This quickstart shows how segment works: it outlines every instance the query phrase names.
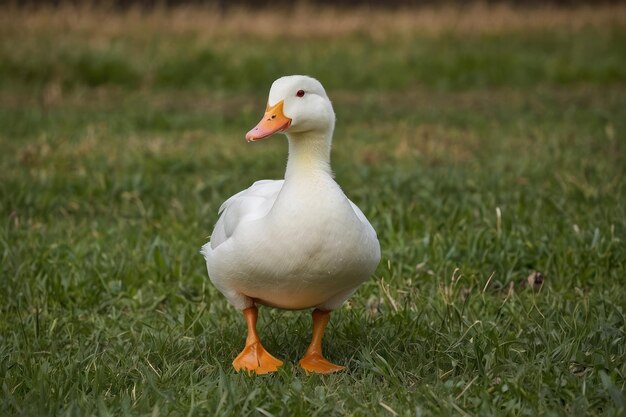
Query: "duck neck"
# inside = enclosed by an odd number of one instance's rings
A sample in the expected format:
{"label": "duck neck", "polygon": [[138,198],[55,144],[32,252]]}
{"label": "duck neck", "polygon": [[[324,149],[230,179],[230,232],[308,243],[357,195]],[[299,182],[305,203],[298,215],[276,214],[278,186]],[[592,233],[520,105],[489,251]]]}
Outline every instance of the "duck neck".
{"label": "duck neck", "polygon": [[289,150],[289,156],[284,180],[289,181],[299,178],[314,177],[321,175],[331,176],[330,155],[332,136],[332,128],[324,133],[315,132],[295,133],[288,134]]}

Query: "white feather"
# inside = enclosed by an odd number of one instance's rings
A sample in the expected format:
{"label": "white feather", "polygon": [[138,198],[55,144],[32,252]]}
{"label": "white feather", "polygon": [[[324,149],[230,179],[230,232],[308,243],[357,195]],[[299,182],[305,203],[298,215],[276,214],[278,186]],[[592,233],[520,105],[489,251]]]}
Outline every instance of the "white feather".
{"label": "white feather", "polygon": [[[235,307],[242,309],[252,306],[255,302],[286,309],[300,309],[314,307],[329,310],[339,307],[374,271],[380,260],[380,249],[376,233],[361,210],[347,198],[331,175],[329,161],[334,118],[331,104],[319,82],[308,77],[294,76],[279,79],[272,85],[270,100],[285,100],[284,112],[292,119],[291,128],[286,132],[289,139],[289,160],[285,180],[263,180],[227,199],[219,209],[220,217],[215,226],[210,242],[203,246],[202,251],[206,259],[210,279]],[[306,89],[308,96],[306,100],[293,100],[298,89]]]}

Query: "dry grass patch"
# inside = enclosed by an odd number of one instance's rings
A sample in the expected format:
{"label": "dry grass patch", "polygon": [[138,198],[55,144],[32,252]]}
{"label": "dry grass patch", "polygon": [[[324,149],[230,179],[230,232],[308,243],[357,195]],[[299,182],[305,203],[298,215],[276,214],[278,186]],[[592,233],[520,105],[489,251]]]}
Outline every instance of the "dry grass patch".
{"label": "dry grass patch", "polygon": [[603,28],[626,25],[626,4],[608,4],[562,8],[558,7],[539,7],[519,8],[508,5],[473,4],[466,7],[445,6],[439,7],[409,8],[393,10],[360,8],[354,9],[342,9],[301,5],[289,8],[252,10],[237,8],[222,11],[212,8],[193,6],[173,8],[155,8],[148,11],[134,8],[122,12],[93,7],[64,5],[56,8],[6,8],[0,16],[0,33],[62,33],[107,39],[132,34],[136,37],[147,38],[156,34],[183,35],[193,35],[208,39],[237,37],[274,38],[286,37],[305,38],[323,38],[347,36],[358,34],[380,39],[414,34],[439,35],[444,33],[465,34],[505,33],[560,29],[577,30],[587,27]]}
{"label": "dry grass patch", "polygon": [[449,127],[439,124],[425,124],[417,126],[401,123],[391,125],[379,126],[372,135],[381,137],[380,141],[361,146],[362,149],[359,154],[360,162],[372,166],[384,165],[400,161],[418,160],[432,166],[444,164],[467,163],[475,160],[475,153],[480,144],[479,138],[471,131]]}

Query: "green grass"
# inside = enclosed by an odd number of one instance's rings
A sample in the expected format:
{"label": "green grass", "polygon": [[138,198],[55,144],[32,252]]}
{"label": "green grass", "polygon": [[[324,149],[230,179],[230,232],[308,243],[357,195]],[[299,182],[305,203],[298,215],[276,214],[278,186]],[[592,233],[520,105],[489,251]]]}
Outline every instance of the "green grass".
{"label": "green grass", "polygon": [[[540,82],[562,85],[584,82],[605,85],[626,80],[626,58],[617,52],[626,41],[626,34],[621,30],[610,28],[604,31],[592,30],[564,33],[540,32],[529,34],[487,34],[461,39],[456,35],[444,35],[429,39],[410,37],[378,41],[362,36],[353,36],[341,42],[329,43],[327,39],[308,40],[303,51],[301,39],[241,40],[227,39],[217,44],[180,35],[164,44],[155,41],[126,43],[119,40],[93,45],[78,38],[63,38],[52,44],[48,34],[35,36],[21,48],[16,48],[10,39],[0,43],[0,85],[44,85],[52,81],[61,83],[64,87],[114,85],[126,88],[145,86],[152,88],[216,89],[232,92],[258,93],[260,85],[287,73],[315,73],[331,89],[361,90],[365,87],[383,91],[391,89],[396,90],[419,86],[445,90],[510,86],[515,87],[528,87]],[[351,65],[336,65],[341,62],[358,63],[359,72]]]}
{"label": "green grass", "polygon": [[[0,50],[0,415],[225,415],[306,416],[317,415],[482,416],[623,415],[626,411],[626,204],[626,80],[625,31],[624,27],[565,29],[559,27],[524,33],[409,35],[395,39],[376,39],[360,33],[335,39],[286,40],[226,37],[214,40],[178,33],[124,34],[100,40],[74,32],[47,33],[4,30]],[[209,283],[199,248],[208,239],[221,201],[258,179],[282,177],[287,145],[282,137],[247,145],[242,137],[262,113],[270,82],[284,73],[308,73],[326,84],[338,117],[332,162],[338,182],[371,220],[379,235],[384,256],[376,273],[332,319],[324,344],[330,359],[349,368],[344,374],[309,377],[295,366],[310,340],[310,314],[261,308],[260,333],[268,350],[287,363],[275,376],[251,377],[234,373],[230,365],[246,339],[243,319]],[[533,270],[546,275],[541,291],[525,290],[520,283]]]}

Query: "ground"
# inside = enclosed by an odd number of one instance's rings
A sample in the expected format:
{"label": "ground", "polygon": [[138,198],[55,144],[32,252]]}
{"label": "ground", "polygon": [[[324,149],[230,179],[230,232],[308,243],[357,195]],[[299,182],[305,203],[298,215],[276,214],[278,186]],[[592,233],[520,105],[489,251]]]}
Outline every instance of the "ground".
{"label": "ground", "polygon": [[[91,9],[1,10],[0,21],[0,415],[51,415],[476,416],[623,415],[626,409],[626,345],[624,312],[626,305],[626,54],[626,8],[617,5],[594,8],[524,9],[474,7],[387,11],[356,11],[312,10],[219,13],[199,8],[112,11]],[[259,331],[267,349],[287,363],[276,375],[253,377],[234,373],[230,363],[244,345],[245,321],[210,284],[199,248],[207,241],[223,200],[258,179],[282,177],[287,145],[282,136],[247,145],[243,136],[261,117],[270,83],[280,75],[294,73],[312,74],[324,83],[338,113],[332,166],[344,191],[368,215],[380,238],[383,261],[374,275],[331,320],[324,345],[329,358],[349,370],[331,376],[308,376],[296,366],[310,339],[310,313],[261,309]],[[544,279],[528,284],[527,276],[539,271]]]}

